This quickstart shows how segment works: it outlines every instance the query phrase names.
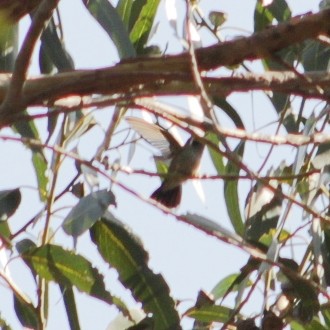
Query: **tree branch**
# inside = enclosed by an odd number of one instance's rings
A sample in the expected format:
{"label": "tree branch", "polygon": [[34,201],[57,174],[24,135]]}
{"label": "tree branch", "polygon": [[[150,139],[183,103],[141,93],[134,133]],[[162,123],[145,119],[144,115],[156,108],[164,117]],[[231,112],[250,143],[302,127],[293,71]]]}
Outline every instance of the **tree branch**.
{"label": "tree branch", "polygon": [[[40,105],[46,102],[51,103],[58,99],[73,95],[106,94],[129,94],[133,97],[156,95],[175,95],[194,94],[199,93],[193,83],[189,54],[183,54],[152,58],[146,57],[123,61],[113,67],[93,70],[84,70],[61,73],[56,75],[27,80],[23,89],[23,102],[25,106]],[[330,10],[325,10],[318,13],[300,18],[293,18],[290,22],[278,25],[251,36],[230,41],[196,50],[199,70],[209,70],[224,66],[238,64],[245,60],[254,60],[268,57],[279,50],[310,38],[317,38],[321,35],[330,34]],[[215,94],[225,96],[235,91],[269,90],[329,100],[330,75],[325,73],[313,73],[305,74],[304,79],[293,72],[268,72],[262,75],[249,74],[233,77],[211,78],[203,78],[203,82],[209,95]],[[0,76],[0,101],[3,100],[8,90],[9,80],[8,76]],[[16,117],[6,119],[2,114],[0,118],[1,126],[10,124]],[[25,69],[21,70],[20,77],[24,76]],[[325,92],[320,94],[320,89]]]}

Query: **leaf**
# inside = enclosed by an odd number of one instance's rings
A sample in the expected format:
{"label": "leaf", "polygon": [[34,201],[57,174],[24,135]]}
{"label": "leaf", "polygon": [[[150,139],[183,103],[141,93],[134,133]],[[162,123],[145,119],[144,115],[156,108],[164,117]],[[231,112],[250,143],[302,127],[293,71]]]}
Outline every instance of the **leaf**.
{"label": "leaf", "polygon": [[[24,239],[16,243],[16,249],[19,253],[21,255],[30,250],[31,250],[38,247],[36,245],[32,240],[28,239]],[[37,276],[36,272],[34,270],[31,263],[30,264],[29,260],[24,260],[23,258],[23,260],[27,266],[31,269],[32,275],[33,275],[35,280],[36,280]]]}
{"label": "leaf", "polygon": [[[222,154],[213,148],[209,146],[208,145],[208,150],[210,154],[214,166],[219,176],[225,174],[226,168],[224,164],[224,158]],[[207,132],[206,137],[206,139],[210,141],[218,148],[220,141],[219,137],[215,134],[213,133]]]}
{"label": "leaf", "polygon": [[78,203],[69,213],[64,220],[62,227],[65,232],[70,236],[77,237],[93,226],[95,222],[99,220],[104,214],[106,210],[110,204],[116,205],[114,193],[105,189],[90,194],[82,198]]}
{"label": "leaf", "polygon": [[239,114],[236,110],[226,99],[218,97],[213,97],[213,101],[215,105],[221,109],[233,122],[237,128],[244,129],[245,129],[245,127],[241,118]]}
{"label": "leaf", "polygon": [[47,192],[48,178],[46,174],[47,168],[47,162],[45,157],[43,153],[39,151],[32,151],[32,162],[34,166],[34,171],[35,169],[38,185],[39,195],[42,201],[44,201],[47,197]]}
{"label": "leaf", "polygon": [[[240,275],[240,273],[236,274],[233,274],[229,275],[216,284],[216,286],[212,289],[211,293],[215,300],[216,300],[224,296],[228,291],[230,288],[230,291],[236,291],[237,289],[237,284],[235,287],[234,283],[237,283],[237,280]],[[248,284],[251,285],[251,283]]]}
{"label": "leaf", "polygon": [[84,4],[91,14],[98,22],[113,41],[117,49],[120,59],[131,58],[136,57],[136,52],[132,43],[129,36],[127,29],[119,15],[117,11],[108,0],[83,0]]}
{"label": "leaf", "polygon": [[[298,174],[300,171],[304,163],[305,158],[307,153],[308,147],[307,145],[303,145],[298,147],[296,156],[293,165],[293,174]],[[310,136],[315,130],[315,128],[317,120],[314,113],[307,119],[302,134],[305,136]]]}
{"label": "leaf", "polygon": [[304,48],[302,52],[302,57],[301,62],[306,72],[311,71],[327,71],[329,65],[330,53],[330,49],[329,45],[326,45],[317,41],[311,40],[307,40],[305,44]]}
{"label": "leaf", "polygon": [[61,285],[61,286],[70,288],[74,286],[80,291],[88,294],[109,304],[113,303],[112,297],[108,291],[106,291],[103,278],[99,273],[97,269],[93,267],[89,261],[83,257],[72,252],[64,249],[60,246],[48,244],[38,248],[32,248],[25,251],[21,255],[24,261],[42,278],[48,281],[53,281]]}
{"label": "leaf", "polygon": [[277,0],[272,2],[272,4],[266,7],[262,5],[261,1],[257,1],[255,10],[254,15],[254,28],[255,32],[260,31],[266,28],[274,22],[275,19],[278,22],[288,21],[291,17],[291,11],[286,1],[284,0]]}
{"label": "leaf", "polygon": [[258,242],[263,236],[268,234],[277,228],[278,221],[281,214],[281,208],[283,201],[279,196],[279,194],[282,190],[278,183],[269,183],[275,188],[277,188],[279,193],[275,193],[267,187],[263,186],[262,184],[257,182],[257,183],[252,189],[249,194],[246,205],[246,217],[247,217],[245,225],[245,238],[249,241]]}
{"label": "leaf", "polygon": [[134,298],[138,301],[142,303],[143,308],[146,313],[152,313],[154,319],[155,329],[180,329],[179,323],[180,321],[179,316],[175,308],[175,304],[169,293],[169,288],[163,278],[160,274],[155,274],[148,268],[148,254],[143,248],[140,242],[116,219],[108,212],[106,217],[94,225],[90,231],[92,240],[96,245],[103,259],[118,271],[119,279],[126,288],[130,290]]}
{"label": "leaf", "polygon": [[75,300],[73,289],[71,287],[69,288],[64,286],[60,284],[60,287],[66,311],[68,317],[68,321],[71,329],[80,330],[80,326],[79,321],[77,310]]}
{"label": "leaf", "polygon": [[323,319],[324,319],[325,324],[329,329],[330,325],[330,312],[329,308],[323,309],[321,306],[321,311]]}
{"label": "leaf", "polygon": [[21,200],[21,196],[20,189],[16,188],[17,189],[0,191],[0,220],[7,220],[10,216],[14,214],[20,204]]}
{"label": "leaf", "polygon": [[[74,69],[74,63],[72,58],[66,49],[63,40],[61,40],[58,34],[56,25],[52,17],[46,28],[43,32],[41,38],[41,46],[39,56],[39,63],[42,70],[42,63],[47,59],[56,67],[58,71],[66,71]],[[43,70],[40,72],[46,73],[50,73],[50,70]],[[41,55],[45,56],[47,58],[43,58]]]}
{"label": "leaf", "polygon": [[3,11],[0,11],[0,71],[4,73],[5,72],[12,72],[14,68],[16,58],[18,50],[18,32],[19,34],[18,24],[14,22],[9,18],[3,15]]}
{"label": "leaf", "polygon": [[130,33],[141,12],[146,0],[119,0],[116,8],[123,22],[126,26],[128,33]]}
{"label": "leaf", "polygon": [[17,317],[23,326],[23,327],[33,329],[40,329],[40,325],[37,311],[35,307],[30,303],[28,303],[19,298],[18,296],[14,295],[14,307],[16,314]]}
{"label": "leaf", "polygon": [[[39,195],[41,200],[44,201],[47,196],[47,188],[48,178],[46,174],[47,165],[47,161],[45,156],[41,147],[34,146],[30,146],[27,141],[25,145],[31,149],[32,155],[32,161],[38,184]],[[40,141],[39,134],[37,128],[32,120],[27,121],[20,121],[16,122],[13,126],[14,128],[22,137],[36,141]],[[26,109],[21,115],[27,115]]]}
{"label": "leaf", "polygon": [[0,329],[3,330],[12,330],[12,327],[8,325],[7,321],[6,320],[2,318],[1,313],[0,315]]}
{"label": "leaf", "polygon": [[234,311],[234,310],[224,306],[214,305],[210,306],[206,306],[198,307],[191,308],[185,312],[185,315],[201,322],[208,322],[206,323],[215,322],[219,322],[223,323],[227,322],[230,317]]}
{"label": "leaf", "polygon": [[144,47],[146,46],[153,24],[154,20],[160,1],[161,0],[145,0],[142,10],[139,5],[143,2],[142,1],[138,2],[137,0],[137,6],[139,6],[140,12],[139,17],[134,21],[134,25],[130,33],[130,38],[136,50],[137,54],[143,54]]}
{"label": "leaf", "polygon": [[[224,195],[228,214],[231,222],[236,233],[243,236],[244,228],[243,221],[241,216],[239,200],[238,189],[238,180],[224,180]],[[240,170],[237,165],[232,162],[229,159],[226,168],[226,174],[234,175],[238,175]],[[233,153],[237,155],[242,156],[244,151],[244,142],[239,144],[233,152]]]}
{"label": "leaf", "polygon": [[292,330],[328,330],[328,327],[323,326],[318,320],[314,319],[309,323],[307,324],[303,324],[296,322],[298,321],[292,321],[290,322],[290,326]]}
{"label": "leaf", "polygon": [[[275,21],[280,22],[288,21],[291,17],[291,11],[285,0],[272,1],[272,4],[264,8],[260,2],[260,1],[257,2],[254,15],[254,30],[257,32],[265,29]],[[297,59],[297,49],[295,45],[291,47],[288,47],[278,52],[271,57],[262,61],[265,70],[282,71],[287,70],[287,66],[292,66]],[[291,105],[290,99],[288,95],[281,93],[274,92],[272,95],[268,94],[267,95],[271,101],[277,113],[285,113],[286,110],[290,109]],[[294,118],[291,116],[286,118],[283,124],[289,133],[296,133],[297,127]]]}

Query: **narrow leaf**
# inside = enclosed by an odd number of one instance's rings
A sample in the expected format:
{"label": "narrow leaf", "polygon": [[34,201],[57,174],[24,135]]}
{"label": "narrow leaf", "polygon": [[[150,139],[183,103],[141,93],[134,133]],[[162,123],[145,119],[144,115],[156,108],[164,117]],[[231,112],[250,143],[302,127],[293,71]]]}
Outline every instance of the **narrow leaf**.
{"label": "narrow leaf", "polygon": [[228,292],[229,288],[231,288],[231,291],[237,290],[237,286],[235,287],[234,288],[234,283],[236,283],[237,279],[240,274],[233,274],[229,275],[223,279],[218,283],[216,285],[212,290],[211,293],[215,300],[216,300],[222,297]]}
{"label": "narrow leaf", "polygon": [[[224,158],[221,153],[218,152],[218,151],[211,147],[208,147],[208,150],[210,154],[214,166],[219,176],[225,174],[226,170],[224,163]],[[219,146],[220,142],[220,141],[217,135],[213,133],[208,132],[206,135],[206,138],[210,141],[216,146]]]}
{"label": "narrow leaf", "polygon": [[12,72],[14,68],[16,58],[18,50],[18,34],[19,32],[18,25],[5,11],[7,10],[1,10],[0,13],[0,72]]}
{"label": "narrow leaf", "polygon": [[173,300],[170,296],[168,286],[160,274],[154,274],[149,268],[147,264],[148,260],[148,255],[136,238],[111,215],[107,213],[107,220],[103,219],[95,224],[91,229],[91,237],[93,241],[97,246],[100,253],[106,262],[107,262],[118,271],[120,280],[126,288],[130,289],[134,298],[142,303],[143,308],[146,313],[152,313],[155,324],[155,329],[180,329],[178,312],[175,309],[175,304]]}
{"label": "narrow leaf", "polygon": [[95,18],[112,40],[117,48],[120,59],[130,58],[135,57],[136,53],[134,48],[132,44],[127,30],[116,9],[112,5],[109,1],[105,0],[84,0],[83,2],[94,18]]}
{"label": "narrow leaf", "polygon": [[[57,69],[59,71],[65,71],[74,69],[74,64],[72,58],[66,49],[63,42],[60,38],[58,34],[56,25],[53,18],[52,18],[48,24],[41,37],[41,48],[44,54]],[[45,71],[44,73],[49,73],[49,71]]]}
{"label": "narrow leaf", "polygon": [[199,308],[197,307],[192,308],[188,310],[185,314],[185,315],[201,322],[218,322],[225,323],[230,317],[234,311],[231,309],[227,307],[215,305],[211,305],[213,306],[203,306]]}
{"label": "narrow leaf", "polygon": [[80,330],[80,326],[79,321],[77,310],[75,300],[73,289],[70,287],[66,287],[60,284],[60,287],[62,294],[67,315],[70,326],[70,328],[76,330]]}
{"label": "narrow leaf", "polygon": [[[238,180],[226,180],[224,183],[224,195],[228,214],[230,218],[232,224],[237,234],[242,235],[244,231],[244,227],[240,209],[238,190]],[[240,170],[237,165],[232,162],[233,161],[228,161],[226,168],[226,173],[232,175],[238,175]],[[236,149],[234,150],[234,154],[242,156],[244,151],[244,143],[240,143]]]}
{"label": "narrow leaf", "polygon": [[139,16],[134,25],[131,31],[130,36],[131,42],[133,43],[138,54],[142,54],[145,46],[146,46],[149,36],[160,1],[158,0],[145,0],[144,3],[145,3],[141,11]]}

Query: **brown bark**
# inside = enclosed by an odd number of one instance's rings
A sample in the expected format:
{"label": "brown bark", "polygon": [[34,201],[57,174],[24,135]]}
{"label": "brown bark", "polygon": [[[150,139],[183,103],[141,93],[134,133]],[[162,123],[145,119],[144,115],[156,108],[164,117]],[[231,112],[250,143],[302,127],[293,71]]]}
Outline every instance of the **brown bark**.
{"label": "brown bark", "polygon": [[[72,95],[108,94],[107,95],[119,94],[133,97],[138,96],[197,94],[197,89],[193,83],[190,57],[186,52],[178,55],[169,55],[162,57],[144,57],[124,61],[112,67],[93,70],[80,70],[26,80],[24,85],[21,105],[28,106],[50,102]],[[265,58],[273,55],[277,51],[312,38],[315,39],[322,35],[330,36],[330,10],[325,10],[318,13],[300,18],[293,18],[290,22],[271,27],[266,30],[253,35],[196,50],[199,70],[204,71],[216,69],[222,66],[228,66],[240,63],[246,60],[253,60]],[[213,79],[209,78],[203,78],[208,93],[225,96],[234,91],[246,91],[258,89],[271,90],[323,99],[329,99],[329,75],[325,73],[316,73],[304,76],[298,75],[293,72],[267,73],[263,75],[249,75],[237,77],[229,77]],[[0,101],[3,101],[9,84],[10,78],[6,76],[0,78]]]}

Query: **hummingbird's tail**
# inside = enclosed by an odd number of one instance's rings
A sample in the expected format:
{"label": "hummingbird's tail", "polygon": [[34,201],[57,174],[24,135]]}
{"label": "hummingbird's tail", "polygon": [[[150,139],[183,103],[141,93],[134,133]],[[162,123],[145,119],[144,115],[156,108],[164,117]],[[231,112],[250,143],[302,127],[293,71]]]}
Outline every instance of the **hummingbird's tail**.
{"label": "hummingbird's tail", "polygon": [[154,191],[150,197],[151,198],[157,201],[165,206],[169,208],[174,208],[178,206],[181,200],[182,190],[182,185],[179,185],[171,189],[165,189],[163,185],[161,185],[158,189]]}

